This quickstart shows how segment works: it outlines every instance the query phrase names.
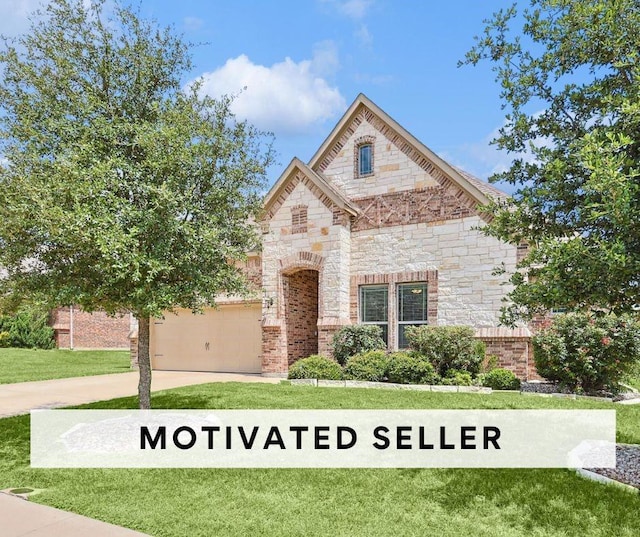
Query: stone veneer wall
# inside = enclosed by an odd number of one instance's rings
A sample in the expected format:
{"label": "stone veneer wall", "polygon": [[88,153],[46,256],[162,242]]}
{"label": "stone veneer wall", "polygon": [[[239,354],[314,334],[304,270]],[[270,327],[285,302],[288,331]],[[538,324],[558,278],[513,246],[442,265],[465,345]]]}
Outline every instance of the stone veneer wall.
{"label": "stone veneer wall", "polygon": [[287,361],[289,365],[299,359],[318,353],[318,336],[317,332],[318,312],[318,272],[313,270],[301,270],[289,275],[284,276],[285,321],[287,344]]}
{"label": "stone veneer wall", "polygon": [[137,330],[133,330],[129,335],[129,341],[130,345],[129,349],[130,353],[130,364],[132,369],[137,370],[138,368],[138,334]]}
{"label": "stone veneer wall", "polygon": [[477,228],[484,223],[478,215],[466,218],[431,224],[413,224],[381,228],[353,233],[351,243],[351,267],[353,276],[365,276],[424,271],[437,271],[437,325],[469,325],[476,328],[498,326],[502,300],[510,287],[503,285],[506,277],[492,274],[501,262],[507,271],[515,270],[516,248],[484,235]]}
{"label": "stone veneer wall", "polygon": [[[314,352],[327,353],[332,335],[338,327],[350,323],[348,316],[349,300],[350,235],[348,219],[324,197],[318,198],[302,173],[298,171],[293,181],[287,188],[288,192],[274,209],[270,219],[263,227],[262,270],[264,295],[271,306],[263,309],[263,373],[269,375],[286,375],[290,357],[287,339],[285,286],[288,278],[300,271],[316,271],[318,279],[317,325],[314,329]],[[305,233],[294,233],[291,213],[302,205],[307,206],[307,229]],[[310,344],[303,354],[312,349]]]}

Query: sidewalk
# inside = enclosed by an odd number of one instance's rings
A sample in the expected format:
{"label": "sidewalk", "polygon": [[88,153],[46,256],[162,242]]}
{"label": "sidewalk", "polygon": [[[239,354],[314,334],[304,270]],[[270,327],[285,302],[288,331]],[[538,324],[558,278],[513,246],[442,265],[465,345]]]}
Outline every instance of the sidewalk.
{"label": "sidewalk", "polygon": [[2,537],[117,537],[145,537],[145,534],[61,510],[27,501],[21,498],[4,493],[0,493],[0,529]]}
{"label": "sidewalk", "polygon": [[[28,413],[31,409],[42,408],[52,408],[82,404],[97,401],[136,395],[139,376],[137,371],[132,372],[61,379],[0,385],[0,418]],[[156,391],[191,385],[215,382],[256,382],[279,383],[280,379],[248,374],[169,371],[153,371],[151,390]]]}

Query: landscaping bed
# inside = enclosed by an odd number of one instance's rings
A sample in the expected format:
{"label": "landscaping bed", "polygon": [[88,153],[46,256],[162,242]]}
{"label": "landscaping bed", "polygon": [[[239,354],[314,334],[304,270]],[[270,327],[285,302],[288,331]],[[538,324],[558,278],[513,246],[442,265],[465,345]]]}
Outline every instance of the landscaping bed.
{"label": "landscaping bed", "polygon": [[640,445],[617,444],[616,449],[616,468],[597,468],[588,470],[614,480],[634,487],[640,490]]}

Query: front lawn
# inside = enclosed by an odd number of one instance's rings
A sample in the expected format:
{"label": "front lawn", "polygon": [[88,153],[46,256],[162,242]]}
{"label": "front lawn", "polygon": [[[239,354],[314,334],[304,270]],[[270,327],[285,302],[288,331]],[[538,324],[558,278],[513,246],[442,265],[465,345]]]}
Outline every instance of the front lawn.
{"label": "front lawn", "polygon": [[57,349],[48,350],[34,349],[0,348],[0,384],[45,380],[80,376],[97,375],[130,371],[130,358],[128,351],[77,351]]}
{"label": "front lawn", "polygon": [[626,384],[636,389],[636,390],[640,390],[640,372],[638,372],[628,377],[625,381]]}
{"label": "front lawn", "polygon": [[[367,469],[69,469],[53,470],[29,468],[29,416],[0,419],[0,488],[25,487],[46,489],[30,499],[159,536],[389,536],[462,536],[636,536],[640,534],[640,497],[621,490],[582,479],[569,470]],[[354,389],[315,388],[280,385],[226,383],[201,385],[153,393],[153,408],[381,408],[544,408],[617,409],[618,441],[640,443],[640,406],[614,406],[610,403],[525,396],[511,393],[484,395]],[[135,397],[85,405],[81,408],[137,408]]]}

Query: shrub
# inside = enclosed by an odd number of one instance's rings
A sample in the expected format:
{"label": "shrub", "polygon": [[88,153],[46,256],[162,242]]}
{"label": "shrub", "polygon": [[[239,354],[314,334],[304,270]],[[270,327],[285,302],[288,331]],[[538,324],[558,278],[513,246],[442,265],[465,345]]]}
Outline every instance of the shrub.
{"label": "shrub", "polygon": [[0,332],[8,334],[4,337],[0,338],[0,347],[35,348],[50,349],[55,346],[53,329],[48,326],[48,313],[32,308],[21,309],[16,315],[11,316],[5,315],[0,317]]}
{"label": "shrub", "polygon": [[441,384],[445,385],[466,386],[471,386],[473,383],[472,375],[467,371],[463,371],[455,369],[448,369],[446,376],[442,377]]}
{"label": "shrub", "polygon": [[350,325],[339,329],[334,335],[332,342],[333,356],[343,366],[350,357],[370,351],[375,350],[385,350],[386,346],[382,337],[382,330],[379,326],[371,325]]}
{"label": "shrub", "polygon": [[512,371],[502,368],[495,368],[483,375],[482,384],[495,390],[518,390],[520,387],[520,381]]}
{"label": "shrub", "polygon": [[434,369],[430,362],[423,356],[417,353],[396,352],[388,356],[388,361],[387,376],[389,382],[404,384],[434,384],[438,379]]}
{"label": "shrub", "polygon": [[480,368],[482,373],[486,373],[495,369],[499,367],[499,357],[495,355],[487,355],[483,361]]}
{"label": "shrub", "polygon": [[476,375],[485,356],[486,347],[484,343],[474,338],[474,329],[466,326],[435,326],[421,325],[407,328],[405,333],[411,348],[425,356],[434,367],[439,375],[446,377],[449,370],[453,369],[468,372],[472,375]]}
{"label": "shrub", "polygon": [[331,359],[320,355],[313,355],[295,362],[289,367],[288,379],[304,379],[311,378],[318,379],[339,380],[343,378],[342,369],[338,363]]}
{"label": "shrub", "polygon": [[629,317],[610,315],[599,316],[572,313],[555,317],[550,327],[533,336],[534,360],[538,373],[549,380],[558,382],[562,387],[581,393],[615,392],[619,390],[619,384],[637,365],[640,360],[640,324]]}
{"label": "shrub", "polygon": [[344,370],[345,377],[349,379],[367,381],[382,381],[385,379],[388,363],[388,357],[384,351],[375,350],[353,356],[348,359],[345,365]]}

